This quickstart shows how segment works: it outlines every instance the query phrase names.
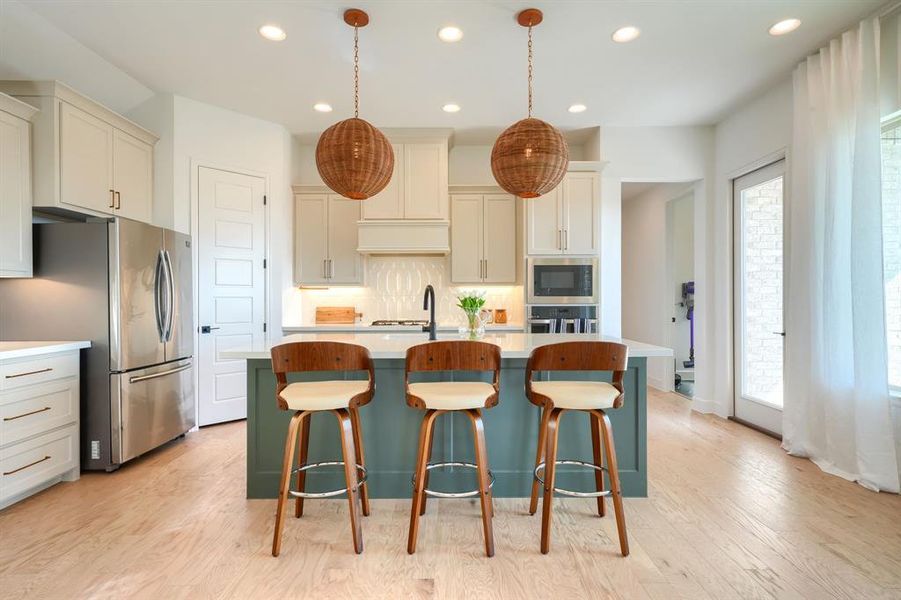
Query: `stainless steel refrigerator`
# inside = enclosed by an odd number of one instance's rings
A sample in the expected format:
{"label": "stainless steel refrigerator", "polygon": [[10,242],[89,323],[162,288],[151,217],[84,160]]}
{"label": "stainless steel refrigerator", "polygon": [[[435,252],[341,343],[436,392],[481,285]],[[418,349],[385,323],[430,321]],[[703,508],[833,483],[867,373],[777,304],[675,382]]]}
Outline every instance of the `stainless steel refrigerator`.
{"label": "stainless steel refrigerator", "polygon": [[106,221],[34,225],[34,278],[0,281],[0,335],[7,340],[90,340],[93,346],[82,355],[81,424],[82,468],[114,470],[120,465],[186,432],[195,425],[195,401],[193,369],[192,277],[190,236],[123,218]]}

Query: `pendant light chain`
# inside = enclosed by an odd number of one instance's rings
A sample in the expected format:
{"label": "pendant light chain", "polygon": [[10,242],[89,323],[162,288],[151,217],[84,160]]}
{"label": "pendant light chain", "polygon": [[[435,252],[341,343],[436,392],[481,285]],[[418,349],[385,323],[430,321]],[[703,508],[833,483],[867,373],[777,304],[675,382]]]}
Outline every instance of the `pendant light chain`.
{"label": "pendant light chain", "polygon": [[358,37],[358,28],[355,24],[354,29],[354,117],[358,119],[359,111],[359,60]]}
{"label": "pendant light chain", "polygon": [[533,101],[532,97],[533,93],[532,91],[533,71],[533,54],[532,31],[531,23],[528,28],[528,117],[532,118],[532,109]]}

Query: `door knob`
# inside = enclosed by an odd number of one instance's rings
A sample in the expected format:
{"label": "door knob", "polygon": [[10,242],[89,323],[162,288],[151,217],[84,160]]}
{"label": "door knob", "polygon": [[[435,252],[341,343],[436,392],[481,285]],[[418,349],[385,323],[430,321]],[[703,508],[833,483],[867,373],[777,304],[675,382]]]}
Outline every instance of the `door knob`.
{"label": "door knob", "polygon": [[221,328],[219,326],[215,327],[207,325],[203,325],[205,326],[201,326],[201,331],[199,331],[203,334],[206,334],[211,333],[212,330],[217,330]]}

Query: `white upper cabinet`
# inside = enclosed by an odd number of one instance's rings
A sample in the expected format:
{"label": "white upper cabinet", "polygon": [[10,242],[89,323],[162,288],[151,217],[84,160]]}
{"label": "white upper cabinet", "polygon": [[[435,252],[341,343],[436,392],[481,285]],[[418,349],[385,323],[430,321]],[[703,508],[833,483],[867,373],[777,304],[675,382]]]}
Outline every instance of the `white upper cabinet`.
{"label": "white upper cabinet", "polygon": [[0,89],[39,109],[33,128],[34,184],[34,206],[51,211],[72,212],[93,216],[120,216],[147,222],[152,219],[153,171],[153,147],[158,138],[153,134],[111,110],[58,82],[1,81]]}
{"label": "white upper cabinet", "polygon": [[451,283],[515,283],[517,246],[516,237],[516,200],[511,194],[453,194],[451,198],[452,213],[451,234]]}
{"label": "white upper cabinet", "polygon": [[527,253],[531,255],[593,255],[599,252],[599,175],[595,172],[569,172],[565,176],[561,184],[551,192],[538,198],[523,200],[527,207],[526,229],[527,235]]}
{"label": "white upper cabinet", "polygon": [[358,285],[363,283],[363,260],[357,251],[357,223],[360,219],[361,201],[351,200],[335,194],[295,194],[295,279],[298,284],[312,285]]}
{"label": "white upper cabinet", "polygon": [[0,93],[0,277],[30,277],[32,273],[32,217],[31,126],[29,122],[37,111],[33,107]]}
{"label": "white upper cabinet", "polygon": [[391,181],[386,188],[376,195],[363,201],[362,220],[366,221],[385,220],[447,220],[449,215],[448,202],[448,145],[446,140],[440,141],[417,140],[391,144],[395,155],[394,170]]}
{"label": "white upper cabinet", "polygon": [[382,191],[362,202],[362,219],[402,219],[404,215],[404,179],[401,175],[404,171],[404,144],[392,144],[395,162],[391,181]]}

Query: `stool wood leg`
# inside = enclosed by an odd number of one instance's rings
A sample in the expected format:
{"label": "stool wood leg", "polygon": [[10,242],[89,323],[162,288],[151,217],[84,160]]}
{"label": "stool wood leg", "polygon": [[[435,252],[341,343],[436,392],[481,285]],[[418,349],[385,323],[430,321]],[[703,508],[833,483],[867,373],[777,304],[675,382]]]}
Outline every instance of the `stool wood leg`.
{"label": "stool wood leg", "polygon": [[[362,428],[358,408],[351,408],[349,411],[353,430],[357,464],[365,467],[365,460],[362,436]],[[362,507],[362,513],[365,517],[370,515],[370,506],[368,490],[368,483],[363,483],[360,487],[360,492]]]}
{"label": "stool wood leg", "polygon": [[[593,461],[595,465],[602,466],[603,464],[601,438],[602,434],[601,429],[602,426],[599,418],[593,413],[589,412],[589,423],[591,432],[593,451]],[[595,470],[596,491],[600,492],[604,490],[604,476],[603,471]],[[597,498],[597,509],[599,516],[604,517],[606,513],[605,506],[605,499],[602,495]]]}
{"label": "stool wood leg", "polygon": [[[434,443],[434,436],[431,434],[427,450],[426,463],[431,462],[432,458]],[[421,501],[420,516],[424,515],[426,512],[426,507],[428,496],[423,494]],[[430,473],[428,469],[425,471],[424,488],[428,488]]]}
{"label": "stool wood leg", "polygon": [[349,506],[351,527],[355,553],[360,554],[363,550],[360,508],[357,469],[355,464],[356,456],[353,431],[350,415],[346,409],[338,409],[334,411],[338,419],[341,436],[343,458],[345,465],[345,476]]}
{"label": "stool wood leg", "polygon": [[552,504],[554,494],[556,467],[559,422],[562,409],[554,408],[549,415],[547,425],[547,437],[545,457],[546,464],[545,468],[542,523],[541,536],[541,553],[545,554],[549,553]]}
{"label": "stool wood leg", "polygon": [[603,438],[607,465],[616,520],[622,556],[629,556],[629,549],[620,483],[619,480],[612,428],[608,416],[602,411],[593,411],[604,426]]}
{"label": "stool wood leg", "polygon": [[[536,458],[534,467],[537,468],[544,458],[546,447],[547,423],[551,410],[543,406],[541,419],[539,427],[539,434],[536,454]],[[538,500],[539,484],[538,480],[533,477],[531,494],[529,512],[530,515],[534,515],[537,510],[538,504]]]}
{"label": "stool wood leg", "polygon": [[431,445],[435,420],[442,411],[434,410],[427,410],[421,425],[413,494],[407,551],[411,554],[415,553],[418,533],[419,521],[422,503],[424,496],[426,468],[428,459],[428,449]]}
{"label": "stool wood leg", "polygon": [[309,413],[301,412],[296,412],[290,420],[283,459],[283,468],[280,482],[272,550],[272,555],[277,557],[280,552],[281,537],[283,524],[284,509],[287,498],[290,485],[290,479],[294,456],[294,452],[296,444],[298,427],[301,421]]}
{"label": "stool wood leg", "polygon": [[487,448],[486,447],[483,422],[479,410],[468,410],[467,413],[472,423],[475,453],[479,483],[481,509],[486,555],[491,558],[495,553],[493,532],[492,517],[493,512],[491,491],[489,485]]}
{"label": "stool wood leg", "polygon": [[[300,439],[298,449],[298,466],[305,464],[308,459],[308,451],[310,430],[312,415],[308,414],[307,416],[301,419],[300,432]],[[297,474],[297,491],[301,492],[305,492],[305,483],[306,471],[299,471]],[[298,496],[295,503],[295,517],[298,518],[303,515],[304,502],[304,498]]]}

